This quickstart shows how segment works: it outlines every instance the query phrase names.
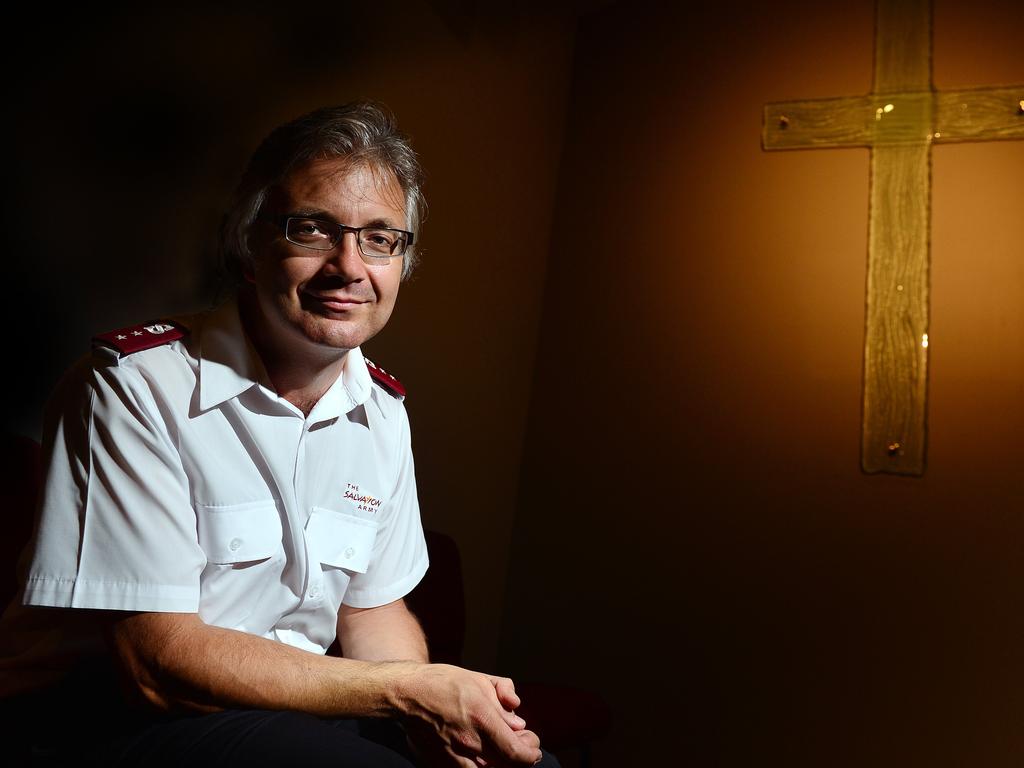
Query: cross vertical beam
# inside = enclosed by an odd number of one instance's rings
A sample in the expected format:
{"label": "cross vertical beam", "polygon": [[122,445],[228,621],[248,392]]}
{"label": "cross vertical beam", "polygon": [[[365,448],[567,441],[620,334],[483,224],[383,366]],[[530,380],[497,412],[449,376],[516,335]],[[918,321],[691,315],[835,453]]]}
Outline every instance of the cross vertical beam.
{"label": "cross vertical beam", "polygon": [[[879,131],[871,151],[870,203],[864,364],[861,463],[864,471],[922,475],[926,458],[929,294],[929,264],[931,145],[923,142],[932,122],[932,100],[925,98],[914,105],[886,102],[875,115]],[[878,95],[931,91],[931,10],[929,0],[879,0],[876,11],[874,93]],[[908,120],[913,127],[909,144],[885,135],[889,126],[905,128]]]}

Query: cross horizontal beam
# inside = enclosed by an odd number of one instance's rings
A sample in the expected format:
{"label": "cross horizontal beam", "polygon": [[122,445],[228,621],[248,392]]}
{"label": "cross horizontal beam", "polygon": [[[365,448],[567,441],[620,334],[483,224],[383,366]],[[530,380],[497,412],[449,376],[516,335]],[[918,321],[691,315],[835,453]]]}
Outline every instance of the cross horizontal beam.
{"label": "cross horizontal beam", "polygon": [[1024,139],[1024,85],[947,91],[927,91],[767,103],[764,108],[762,138],[764,150],[815,148],[868,147],[953,143],[957,142]]}

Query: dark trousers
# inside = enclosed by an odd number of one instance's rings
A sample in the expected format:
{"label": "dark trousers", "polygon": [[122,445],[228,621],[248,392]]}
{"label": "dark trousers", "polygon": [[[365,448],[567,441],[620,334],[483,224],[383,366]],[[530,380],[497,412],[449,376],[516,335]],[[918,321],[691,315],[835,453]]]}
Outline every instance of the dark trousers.
{"label": "dark trousers", "polygon": [[[413,768],[416,764],[407,747],[404,732],[396,721],[380,719],[326,719],[295,711],[229,710],[207,714],[179,716],[145,714],[127,707],[117,692],[96,674],[71,680],[52,690],[0,703],[0,709],[7,755],[14,758],[13,765],[54,768],[92,763],[121,768],[132,766],[194,766],[211,765],[256,768],[263,766],[308,768]],[[541,768],[558,768],[558,761],[546,752]]]}

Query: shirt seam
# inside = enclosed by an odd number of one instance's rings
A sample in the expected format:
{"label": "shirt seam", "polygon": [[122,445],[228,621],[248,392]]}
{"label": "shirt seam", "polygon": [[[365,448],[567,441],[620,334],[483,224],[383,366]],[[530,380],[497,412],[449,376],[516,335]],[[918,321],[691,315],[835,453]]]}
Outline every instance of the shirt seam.
{"label": "shirt seam", "polygon": [[[85,469],[86,476],[85,480],[86,484],[84,502],[77,516],[80,532],[76,562],[76,574],[81,572],[84,554],[86,550],[86,537],[89,533],[89,528],[85,523],[84,517],[90,505],[93,486],[92,482],[93,476],[93,455],[92,448],[95,438],[95,406],[96,390],[94,386],[90,389],[89,404],[89,412],[88,443],[89,449],[86,453],[88,463]],[[73,584],[77,580],[71,579]]]}

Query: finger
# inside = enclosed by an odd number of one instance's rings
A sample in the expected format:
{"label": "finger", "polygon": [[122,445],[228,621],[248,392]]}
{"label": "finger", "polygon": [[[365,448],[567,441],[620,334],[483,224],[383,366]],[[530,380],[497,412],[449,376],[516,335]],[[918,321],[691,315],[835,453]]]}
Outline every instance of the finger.
{"label": "finger", "polygon": [[516,693],[514,684],[512,680],[508,678],[489,676],[495,688],[495,691],[499,700],[506,709],[513,710],[520,706],[521,702],[520,698]]}
{"label": "finger", "polygon": [[544,757],[540,747],[540,740],[538,735],[531,731],[526,730],[515,733],[515,737],[523,749],[528,761],[531,766]]}
{"label": "finger", "polygon": [[514,688],[514,684],[511,679],[487,675],[492,684],[495,695],[501,708],[501,714],[507,725],[514,731],[522,730],[526,725],[525,720],[514,712],[515,708],[519,706],[521,702]]}
{"label": "finger", "polygon": [[[446,767],[449,763],[460,768],[478,768],[478,766],[486,765],[486,763],[480,763],[480,755],[471,755],[462,753],[461,749],[457,751],[450,747],[442,751],[447,755]],[[440,764],[435,761],[432,763],[428,761],[428,765]]]}
{"label": "finger", "polygon": [[499,711],[502,718],[508,726],[508,727],[514,731],[522,731],[526,726],[526,721],[514,712],[501,709]]}
{"label": "finger", "polygon": [[478,768],[478,763],[474,758],[480,750],[465,747],[458,743],[446,744],[437,732],[424,723],[417,721],[409,721],[404,723],[408,745],[416,760],[417,765],[451,768]]}
{"label": "finger", "polygon": [[485,757],[491,765],[506,768],[513,768],[519,766],[525,767],[534,765],[542,759],[543,755],[539,747],[534,747],[523,744],[514,744],[493,754],[485,751]]}
{"label": "finger", "polygon": [[542,756],[539,747],[539,739],[531,731],[513,731],[498,723],[486,722],[482,724],[483,745],[482,756],[495,765],[517,765],[530,766],[537,762]]}
{"label": "finger", "polygon": [[515,736],[527,746],[539,749],[540,745],[540,737],[534,732],[526,730],[516,732]]}

